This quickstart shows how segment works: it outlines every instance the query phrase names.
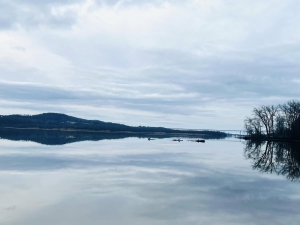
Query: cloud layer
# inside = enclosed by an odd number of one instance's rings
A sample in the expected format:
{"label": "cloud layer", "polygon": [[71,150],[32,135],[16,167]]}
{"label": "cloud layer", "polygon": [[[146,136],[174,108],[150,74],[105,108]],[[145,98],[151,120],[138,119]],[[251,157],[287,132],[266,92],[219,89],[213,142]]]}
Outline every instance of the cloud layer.
{"label": "cloud layer", "polygon": [[300,4],[297,0],[283,1],[208,1],[203,0],[175,1],[162,0],[146,1],[65,0],[61,1],[13,1],[0,0],[0,96],[3,107],[0,114],[21,113],[38,113],[48,111],[64,112],[77,116],[137,125],[225,129],[242,129],[244,118],[251,113],[252,108],[261,104],[276,104],[291,99],[297,99],[300,93],[299,88],[300,33],[299,14]]}

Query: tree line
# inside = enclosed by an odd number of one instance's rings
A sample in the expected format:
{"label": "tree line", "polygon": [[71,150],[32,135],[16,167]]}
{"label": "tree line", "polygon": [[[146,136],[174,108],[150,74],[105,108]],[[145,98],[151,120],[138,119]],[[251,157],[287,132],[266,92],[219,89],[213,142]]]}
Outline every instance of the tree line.
{"label": "tree line", "polygon": [[253,137],[266,137],[279,138],[296,139],[300,139],[300,101],[295,100],[291,100],[283,104],[277,105],[262,106],[253,109],[253,116],[245,118],[245,128],[248,136]]}

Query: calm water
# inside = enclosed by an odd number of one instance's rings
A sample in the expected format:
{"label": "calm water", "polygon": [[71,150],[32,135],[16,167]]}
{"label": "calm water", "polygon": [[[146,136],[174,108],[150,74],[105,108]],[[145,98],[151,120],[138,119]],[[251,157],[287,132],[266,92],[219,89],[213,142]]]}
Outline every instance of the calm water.
{"label": "calm water", "polygon": [[246,159],[245,143],[233,139],[219,140],[209,140],[204,144],[185,141],[180,143],[165,139],[151,141],[135,138],[129,138],[120,140],[92,142],[87,141],[58,146],[48,146],[30,142],[17,142],[0,139],[0,225],[97,225],[101,224],[120,225],[147,225],[218,224],[222,225],[245,224],[281,224],[298,225],[300,221],[300,182],[296,181],[292,182],[286,176],[261,172],[257,169],[252,168],[255,162],[251,159]]}

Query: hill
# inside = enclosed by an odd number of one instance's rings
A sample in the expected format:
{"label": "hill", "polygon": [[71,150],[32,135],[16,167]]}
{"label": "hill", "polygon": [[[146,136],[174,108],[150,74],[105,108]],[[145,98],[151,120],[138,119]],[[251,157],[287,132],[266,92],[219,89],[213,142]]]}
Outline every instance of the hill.
{"label": "hill", "polygon": [[0,128],[21,129],[31,129],[50,130],[71,131],[90,132],[94,132],[135,133],[154,133],[171,134],[178,133],[190,135],[204,135],[218,137],[224,137],[227,135],[223,132],[211,131],[193,131],[177,130],[161,127],[148,127],[142,126],[136,127],[115,123],[105,122],[97,120],[88,120],[74,117],[63,114],[57,113],[42,113],[44,114],[32,115],[14,115],[0,116]]}

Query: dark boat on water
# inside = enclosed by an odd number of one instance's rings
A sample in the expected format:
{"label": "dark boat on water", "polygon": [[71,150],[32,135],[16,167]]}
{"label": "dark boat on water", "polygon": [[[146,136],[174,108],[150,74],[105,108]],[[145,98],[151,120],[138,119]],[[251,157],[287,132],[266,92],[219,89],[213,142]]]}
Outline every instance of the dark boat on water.
{"label": "dark boat on water", "polygon": [[199,140],[191,140],[189,141],[200,143],[205,143],[205,140],[197,139]]}

